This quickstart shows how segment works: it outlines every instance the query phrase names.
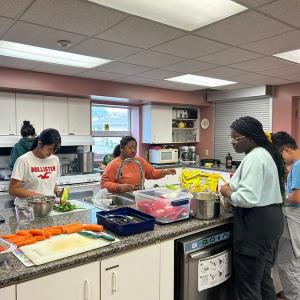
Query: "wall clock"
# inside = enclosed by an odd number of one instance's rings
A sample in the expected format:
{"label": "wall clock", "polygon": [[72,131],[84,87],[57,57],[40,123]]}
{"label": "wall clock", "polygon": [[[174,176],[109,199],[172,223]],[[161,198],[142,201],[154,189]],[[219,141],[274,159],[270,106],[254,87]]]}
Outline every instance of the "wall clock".
{"label": "wall clock", "polygon": [[207,118],[203,118],[201,121],[201,128],[204,129],[208,129],[209,127],[209,120]]}

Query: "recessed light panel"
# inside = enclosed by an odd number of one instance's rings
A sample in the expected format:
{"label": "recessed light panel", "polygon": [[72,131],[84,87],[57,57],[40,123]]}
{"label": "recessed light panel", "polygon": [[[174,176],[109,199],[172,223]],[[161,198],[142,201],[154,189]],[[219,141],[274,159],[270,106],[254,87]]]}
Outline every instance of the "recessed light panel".
{"label": "recessed light panel", "polygon": [[294,50],[281,53],[275,54],[273,56],[287,60],[298,63],[300,63],[300,49],[296,49],[298,50]]}
{"label": "recessed light panel", "polygon": [[155,0],[89,0],[89,1],[134,15],[138,16],[171,26],[189,31],[191,31],[238,13],[247,9],[246,7],[234,2],[230,0],[161,0],[163,1]]}
{"label": "recessed light panel", "polygon": [[0,41],[0,55],[5,56],[13,57],[23,59],[38,61],[49,63],[58,64],[76,67],[87,68],[93,68],[109,62],[110,60],[94,57],[76,54],[67,52],[44,48],[23,44],[6,41]]}
{"label": "recessed light panel", "polygon": [[121,102],[128,102],[131,101],[127,98],[114,97],[104,96],[94,95],[92,95],[90,96],[92,100],[110,101]]}
{"label": "recessed light panel", "polygon": [[220,86],[234,84],[238,82],[236,82],[219,79],[201,76],[189,74],[185,74],[187,75],[183,75],[171,78],[165,79],[165,80],[182,83],[208,87],[215,87]]}

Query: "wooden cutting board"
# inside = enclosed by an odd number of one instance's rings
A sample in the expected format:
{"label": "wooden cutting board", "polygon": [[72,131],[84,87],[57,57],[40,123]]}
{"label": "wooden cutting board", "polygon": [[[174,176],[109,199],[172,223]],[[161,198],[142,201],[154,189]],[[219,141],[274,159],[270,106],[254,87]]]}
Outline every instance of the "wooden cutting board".
{"label": "wooden cutting board", "polygon": [[118,239],[112,242],[101,239],[93,239],[82,236],[76,233],[71,234],[65,234],[54,236],[49,239],[42,241],[38,242],[34,244],[20,247],[20,249],[35,265],[39,265],[74,255],[95,249],[106,246],[112,243],[115,243],[119,241]]}

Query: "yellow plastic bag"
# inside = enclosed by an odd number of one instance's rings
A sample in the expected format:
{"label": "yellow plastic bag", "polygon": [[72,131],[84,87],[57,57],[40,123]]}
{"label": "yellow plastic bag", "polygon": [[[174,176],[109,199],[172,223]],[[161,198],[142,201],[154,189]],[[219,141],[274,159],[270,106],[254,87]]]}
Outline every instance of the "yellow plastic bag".
{"label": "yellow plastic bag", "polygon": [[183,169],[180,176],[180,180],[182,185],[182,188],[188,189],[192,192],[217,192],[218,182],[221,179],[225,184],[226,182],[222,176],[216,173],[209,173],[194,169]]}

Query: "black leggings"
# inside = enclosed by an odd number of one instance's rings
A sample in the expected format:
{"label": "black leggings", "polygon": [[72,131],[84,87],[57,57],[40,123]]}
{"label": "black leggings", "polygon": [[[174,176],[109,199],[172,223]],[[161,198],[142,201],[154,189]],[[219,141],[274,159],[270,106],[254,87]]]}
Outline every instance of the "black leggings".
{"label": "black leggings", "polygon": [[234,208],[234,266],[235,286],[238,300],[276,300],[276,295],[271,276],[271,270],[276,257],[278,242],[283,230],[283,218],[281,205],[269,205],[271,206],[248,208]]}

